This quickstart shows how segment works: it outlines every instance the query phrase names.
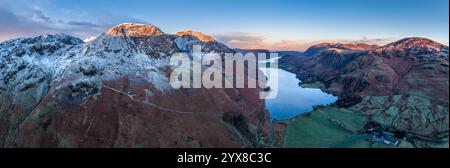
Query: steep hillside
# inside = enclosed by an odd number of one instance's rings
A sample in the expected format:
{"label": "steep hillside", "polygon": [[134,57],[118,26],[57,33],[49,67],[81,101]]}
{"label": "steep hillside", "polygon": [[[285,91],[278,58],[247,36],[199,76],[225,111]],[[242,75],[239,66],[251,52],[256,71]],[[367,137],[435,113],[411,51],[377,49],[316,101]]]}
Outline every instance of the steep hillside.
{"label": "steep hillside", "polygon": [[267,145],[268,121],[269,116],[265,108],[264,101],[259,99],[259,89],[173,89],[169,83],[169,76],[172,70],[169,64],[169,57],[179,51],[191,53],[193,44],[201,45],[205,52],[213,52],[224,53],[232,50],[212,39],[206,40],[198,37],[199,33],[167,34],[155,26],[138,24],[120,24],[108,30],[95,40],[85,43],[76,38],[65,35],[50,35],[6,41],[0,44],[0,143],[1,147],[255,147]]}
{"label": "steep hillside", "polygon": [[367,116],[373,121],[381,124],[386,130],[395,131],[403,131],[409,134],[412,139],[417,139],[417,146],[428,146],[427,141],[438,141],[444,138],[448,138],[449,122],[449,76],[448,47],[428,39],[420,38],[407,38],[387,45],[367,50],[344,49],[337,47],[325,48],[319,51],[317,55],[305,60],[301,60],[289,58],[283,58],[279,61],[281,67],[297,74],[300,79],[306,83],[320,82],[324,84],[324,89],[339,96],[338,106],[350,109]]}

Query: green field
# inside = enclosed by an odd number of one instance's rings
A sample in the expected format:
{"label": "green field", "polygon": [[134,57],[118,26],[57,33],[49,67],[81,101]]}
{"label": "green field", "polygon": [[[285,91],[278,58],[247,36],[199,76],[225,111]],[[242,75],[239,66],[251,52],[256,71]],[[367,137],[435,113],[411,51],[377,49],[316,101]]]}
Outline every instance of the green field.
{"label": "green field", "polygon": [[[367,121],[367,117],[345,109],[340,109],[333,106],[319,107],[314,111],[307,115],[300,116],[288,121],[288,125],[286,133],[284,147],[293,148],[330,148],[328,147],[337,148],[380,148],[397,147],[395,146],[391,146],[380,143],[371,143],[365,140],[369,135],[359,133],[364,130],[364,126]],[[413,147],[410,143],[403,141],[399,147]]]}

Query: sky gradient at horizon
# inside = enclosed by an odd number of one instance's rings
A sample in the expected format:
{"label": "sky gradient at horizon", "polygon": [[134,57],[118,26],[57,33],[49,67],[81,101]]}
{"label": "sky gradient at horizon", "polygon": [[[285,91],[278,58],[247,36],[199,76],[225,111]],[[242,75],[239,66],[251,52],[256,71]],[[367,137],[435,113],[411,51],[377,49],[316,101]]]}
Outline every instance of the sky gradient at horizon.
{"label": "sky gradient at horizon", "polygon": [[422,37],[429,38],[448,45],[449,37],[449,0],[378,0],[374,1],[366,0],[269,0],[168,0],[132,0],[128,1],[112,0],[37,0],[33,1],[19,0],[0,0],[0,41],[13,38],[32,36],[48,33],[64,33],[85,39],[97,36],[113,25],[125,22],[134,22],[150,24],[157,26],[167,33],[190,29],[213,35],[218,40],[232,47],[245,48],[265,48],[273,50],[303,50],[312,44],[320,42],[362,42],[374,44],[383,44],[406,37]]}

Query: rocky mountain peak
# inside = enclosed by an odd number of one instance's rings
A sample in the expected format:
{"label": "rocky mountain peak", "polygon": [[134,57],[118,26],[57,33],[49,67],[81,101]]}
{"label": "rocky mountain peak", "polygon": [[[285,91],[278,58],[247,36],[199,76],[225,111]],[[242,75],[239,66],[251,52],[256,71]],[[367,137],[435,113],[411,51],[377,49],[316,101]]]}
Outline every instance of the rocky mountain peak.
{"label": "rocky mountain peak", "polygon": [[0,44],[5,45],[11,44],[9,45],[15,45],[17,41],[18,43],[19,44],[42,44],[55,43],[59,43],[67,45],[76,45],[84,43],[81,39],[69,35],[63,34],[44,34],[46,35],[42,35],[35,37],[27,38],[23,38],[13,39]]}
{"label": "rocky mountain peak", "polygon": [[355,44],[338,44],[337,46],[340,48],[352,50],[362,51],[367,50],[371,50],[376,48],[380,46],[374,45],[373,45],[362,43],[357,43]]}
{"label": "rocky mountain peak", "polygon": [[156,36],[160,36],[164,34],[165,33],[158,28],[158,27],[151,25],[142,24],[128,23],[125,23],[114,26],[105,32],[106,35],[115,36],[122,36],[141,37]]}
{"label": "rocky mountain peak", "polygon": [[362,51],[371,50],[376,48],[380,46],[375,45],[371,45],[362,43],[351,44],[335,43],[321,43],[312,46],[305,51],[305,54],[308,55],[313,56],[319,54],[323,51],[326,51],[330,49],[335,49],[332,51],[336,51],[338,50],[342,51],[343,50]]}
{"label": "rocky mountain peak", "polygon": [[210,42],[214,41],[214,38],[212,36],[204,34],[203,33],[191,30],[188,30],[184,31],[180,31],[175,33],[175,35],[180,36],[190,36],[195,37],[201,41],[204,42]]}
{"label": "rocky mountain peak", "polygon": [[386,45],[380,48],[383,50],[388,51],[424,51],[435,52],[439,52],[443,50],[448,50],[448,46],[447,46],[426,38],[416,37],[412,37],[408,38],[405,38],[395,42]]}
{"label": "rocky mountain peak", "polygon": [[315,45],[310,48],[335,48],[339,49],[354,50],[370,50],[375,48],[379,46],[375,45],[371,45],[363,43],[357,43],[353,44],[349,43],[350,44],[338,43],[322,43]]}

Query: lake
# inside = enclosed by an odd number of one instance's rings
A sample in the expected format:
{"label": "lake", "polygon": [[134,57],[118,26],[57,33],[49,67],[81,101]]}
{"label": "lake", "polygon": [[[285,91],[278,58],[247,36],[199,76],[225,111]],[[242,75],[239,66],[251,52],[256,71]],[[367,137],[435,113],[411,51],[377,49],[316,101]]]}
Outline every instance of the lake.
{"label": "lake", "polygon": [[[277,97],[273,99],[266,99],[266,106],[269,111],[271,115],[271,120],[284,120],[292,118],[301,114],[313,111],[313,107],[319,105],[327,105],[335,102],[338,98],[330,94],[326,93],[319,89],[313,88],[304,88],[299,85],[300,80],[296,76],[296,75],[287,71],[281,69],[269,68],[261,68],[261,70],[265,71],[265,74],[270,71],[278,71],[278,81],[268,75],[268,84],[271,89],[269,94],[273,94],[278,93]],[[278,89],[274,86],[278,83]]]}

